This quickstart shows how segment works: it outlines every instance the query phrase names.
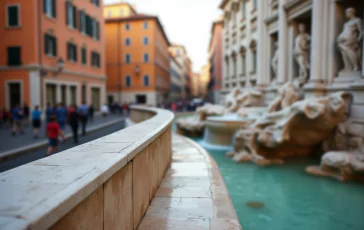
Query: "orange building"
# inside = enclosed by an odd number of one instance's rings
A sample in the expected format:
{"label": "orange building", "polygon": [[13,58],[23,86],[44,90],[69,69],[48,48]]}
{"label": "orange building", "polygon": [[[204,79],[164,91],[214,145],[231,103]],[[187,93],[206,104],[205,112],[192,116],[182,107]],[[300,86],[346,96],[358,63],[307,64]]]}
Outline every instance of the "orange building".
{"label": "orange building", "polygon": [[170,90],[170,78],[169,74],[170,70],[169,56],[168,51],[169,41],[159,20],[156,16],[137,14],[132,6],[126,3],[105,6],[104,15],[106,15],[105,26],[106,49],[107,83],[107,92],[109,102],[129,103],[134,102],[140,104],[156,105],[167,100]]}
{"label": "orange building", "polygon": [[31,106],[40,105],[44,107],[47,102],[54,103],[63,102],[67,104],[80,104],[82,100],[92,104],[97,108],[104,102],[106,93],[105,88],[106,81],[104,60],[103,15],[103,6],[101,0],[79,1],[33,0],[1,0],[0,8],[5,10],[0,19],[1,34],[0,39],[1,52],[0,59],[0,106],[9,108],[14,105],[26,103]]}

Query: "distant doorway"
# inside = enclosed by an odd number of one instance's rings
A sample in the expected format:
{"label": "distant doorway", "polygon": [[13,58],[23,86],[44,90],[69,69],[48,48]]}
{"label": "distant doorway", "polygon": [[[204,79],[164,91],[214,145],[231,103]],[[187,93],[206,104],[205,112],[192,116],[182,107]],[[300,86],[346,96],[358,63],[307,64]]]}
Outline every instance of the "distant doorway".
{"label": "distant doorway", "polygon": [[108,104],[110,105],[114,103],[114,96],[112,95],[108,95]]}
{"label": "distant doorway", "polygon": [[136,103],[139,104],[146,104],[147,101],[146,96],[147,95],[136,95]]}
{"label": "distant doorway", "polygon": [[100,108],[100,89],[98,88],[91,88],[91,98],[92,102],[91,102],[95,110],[99,110]]}
{"label": "distant doorway", "polygon": [[46,87],[46,102],[51,104],[53,106],[54,104],[55,106],[57,102],[56,101],[56,85],[52,84],[47,84]]}
{"label": "distant doorway", "polygon": [[77,105],[77,87],[75,86],[71,86],[70,89],[70,96],[69,94],[70,98],[70,103],[73,105]]}
{"label": "distant doorway", "polygon": [[11,108],[15,106],[16,105],[22,106],[21,103],[21,84],[18,82],[10,82],[12,83],[8,83],[8,107]]}

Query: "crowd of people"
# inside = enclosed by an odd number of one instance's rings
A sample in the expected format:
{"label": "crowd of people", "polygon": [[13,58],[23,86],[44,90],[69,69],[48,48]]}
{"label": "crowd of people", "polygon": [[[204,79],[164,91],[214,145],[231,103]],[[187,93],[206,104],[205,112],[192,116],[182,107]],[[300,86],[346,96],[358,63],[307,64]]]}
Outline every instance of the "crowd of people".
{"label": "crowd of people", "polygon": [[172,111],[173,112],[188,112],[195,111],[197,107],[202,106],[207,103],[208,103],[208,101],[199,99],[193,99],[191,100],[179,100],[177,101],[160,103],[158,106],[160,108],[168,109]]}

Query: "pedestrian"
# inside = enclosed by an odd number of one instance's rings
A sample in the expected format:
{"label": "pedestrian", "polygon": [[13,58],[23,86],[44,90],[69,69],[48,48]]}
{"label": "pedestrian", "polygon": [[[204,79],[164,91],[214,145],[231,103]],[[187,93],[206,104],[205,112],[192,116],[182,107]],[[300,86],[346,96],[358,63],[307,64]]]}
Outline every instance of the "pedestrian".
{"label": "pedestrian", "polygon": [[74,144],[77,144],[78,142],[78,134],[79,120],[80,118],[76,108],[77,108],[76,105],[73,105],[69,107],[68,114],[68,124],[70,125],[72,132],[73,136]]}
{"label": "pedestrian", "polygon": [[94,108],[92,104],[89,106],[88,115],[89,119],[91,123],[93,122],[94,112]]}
{"label": "pedestrian", "polygon": [[3,127],[5,128],[9,127],[9,123],[11,116],[10,112],[4,107],[2,111]]}
{"label": "pedestrian", "polygon": [[172,102],[170,106],[172,112],[176,112],[177,108],[176,104],[173,102]]}
{"label": "pedestrian", "polygon": [[33,134],[34,134],[33,138],[36,139],[38,138],[39,128],[40,130],[41,124],[41,110],[40,110],[38,105],[37,105],[32,112],[32,118]]}
{"label": "pedestrian", "polygon": [[46,122],[49,123],[50,121],[51,116],[54,115],[54,110],[51,104],[48,102],[47,105],[45,113],[46,113]]}
{"label": "pedestrian", "polygon": [[19,130],[21,134],[25,134],[24,133],[22,125],[22,119],[23,113],[21,109],[20,110],[19,105],[17,105],[13,108],[12,112],[13,124],[12,135],[15,136],[17,131]]}
{"label": "pedestrian", "polygon": [[59,125],[62,132],[64,132],[66,126],[67,116],[67,111],[63,103],[59,103],[57,106],[56,113],[57,122]]}
{"label": "pedestrian", "polygon": [[106,104],[102,106],[101,109],[102,114],[104,118],[104,120],[107,120],[108,118],[109,113],[109,109],[107,105]]}
{"label": "pedestrian", "polygon": [[128,107],[129,107],[127,103],[125,102],[124,101],[123,108],[123,113],[126,117],[128,114]]}
{"label": "pedestrian", "polygon": [[86,135],[86,127],[88,119],[88,108],[89,110],[88,106],[84,100],[80,106],[79,105],[78,112],[80,116],[81,125],[82,133],[83,136]]}
{"label": "pedestrian", "polygon": [[52,152],[57,153],[58,151],[58,138],[59,136],[62,137],[62,141],[64,141],[64,135],[60,128],[59,124],[55,121],[57,121],[57,119],[55,115],[52,115],[50,119],[50,121],[47,125],[47,134],[49,141],[49,145],[47,151],[46,156],[49,156]]}
{"label": "pedestrian", "polygon": [[26,127],[30,124],[29,123],[30,110],[27,104],[25,103],[24,102],[23,109],[23,116],[24,124]]}

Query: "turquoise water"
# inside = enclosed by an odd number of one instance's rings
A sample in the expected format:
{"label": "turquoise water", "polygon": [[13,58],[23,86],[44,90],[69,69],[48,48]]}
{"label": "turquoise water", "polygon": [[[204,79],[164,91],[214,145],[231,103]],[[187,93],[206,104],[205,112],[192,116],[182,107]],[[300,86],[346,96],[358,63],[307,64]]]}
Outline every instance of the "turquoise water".
{"label": "turquoise water", "polygon": [[[305,173],[304,168],[308,165],[319,165],[319,159],[295,158],[297,159],[286,160],[284,165],[262,168],[250,163],[244,164],[237,164],[229,158],[225,156],[225,151],[206,149],[214,158],[218,164],[228,189],[241,224],[244,230],[350,230],[364,230],[364,185],[357,183],[348,183],[344,184],[332,179],[312,176]],[[249,208],[246,204],[249,201],[259,201],[264,203],[264,207],[260,209]],[[202,139],[193,139],[199,143]]]}
{"label": "turquoise water", "polygon": [[[225,155],[224,151],[207,149],[217,162],[222,174],[241,224],[244,230],[329,230],[342,230],[346,229],[355,230],[364,230],[364,185],[357,183],[348,183],[344,184],[332,179],[316,177],[305,173],[304,168],[308,165],[316,165],[320,162],[315,159],[299,158],[289,160],[282,166],[274,166],[266,168],[262,168],[252,164],[237,164]],[[264,207],[260,209],[249,208],[246,204],[249,201],[258,201],[264,203]]]}

